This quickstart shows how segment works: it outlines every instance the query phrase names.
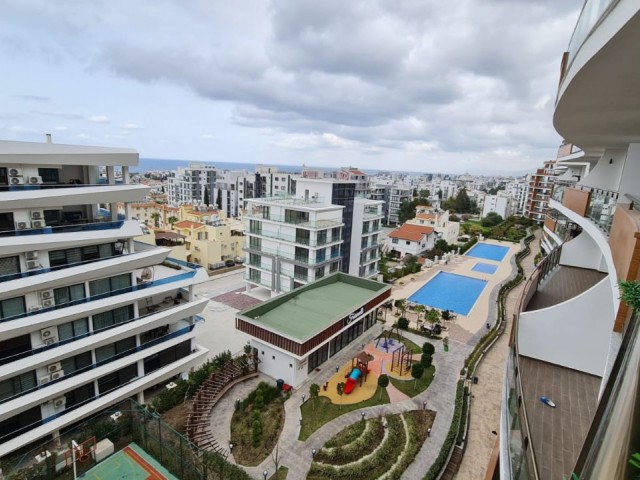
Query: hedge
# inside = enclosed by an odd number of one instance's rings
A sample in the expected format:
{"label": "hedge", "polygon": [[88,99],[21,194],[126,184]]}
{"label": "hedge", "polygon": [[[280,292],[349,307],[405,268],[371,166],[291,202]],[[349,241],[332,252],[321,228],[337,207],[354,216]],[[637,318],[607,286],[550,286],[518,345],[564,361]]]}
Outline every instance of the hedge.
{"label": "hedge", "polygon": [[437,479],[440,473],[445,467],[449,458],[449,454],[455,443],[460,425],[464,388],[464,381],[460,379],[457,383],[454,412],[452,422],[449,431],[438,456],[423,479],[426,480],[433,480]]}

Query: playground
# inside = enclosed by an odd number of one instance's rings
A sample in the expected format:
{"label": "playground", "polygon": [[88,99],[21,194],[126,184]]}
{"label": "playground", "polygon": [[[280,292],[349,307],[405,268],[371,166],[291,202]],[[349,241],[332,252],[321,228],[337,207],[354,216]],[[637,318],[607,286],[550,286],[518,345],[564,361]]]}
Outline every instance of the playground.
{"label": "playground", "polygon": [[115,453],[94,467],[81,477],[86,480],[114,480],[118,479],[139,480],[178,480],[154,459],[135,443],[132,443],[123,449]]}
{"label": "playground", "polygon": [[[336,372],[325,384],[321,386],[320,395],[329,398],[332,403],[346,405],[355,404],[369,399],[376,393],[378,378],[383,373],[400,380],[411,380],[411,365],[413,361],[419,360],[419,354],[412,354],[403,341],[391,337],[388,332],[384,332],[380,337],[373,342],[368,344],[349,361],[337,367]],[[344,383],[344,393],[340,396],[337,389],[338,383]],[[399,402],[405,398],[398,398]],[[395,401],[392,395],[391,402]]]}

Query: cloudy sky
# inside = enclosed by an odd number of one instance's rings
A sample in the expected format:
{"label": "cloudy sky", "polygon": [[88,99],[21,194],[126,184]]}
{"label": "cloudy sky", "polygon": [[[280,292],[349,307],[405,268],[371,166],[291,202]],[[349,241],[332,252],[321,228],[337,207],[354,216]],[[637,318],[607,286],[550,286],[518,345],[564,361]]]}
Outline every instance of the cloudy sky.
{"label": "cloudy sky", "polygon": [[0,139],[40,141],[51,131],[55,142],[132,147],[144,157],[215,161],[332,166],[353,165],[361,168],[460,173],[524,172],[540,165],[545,159],[554,158],[560,139],[551,125],[561,55],[567,46],[581,6],[582,0],[321,0],[156,0],[152,1],[110,0],[0,0]]}

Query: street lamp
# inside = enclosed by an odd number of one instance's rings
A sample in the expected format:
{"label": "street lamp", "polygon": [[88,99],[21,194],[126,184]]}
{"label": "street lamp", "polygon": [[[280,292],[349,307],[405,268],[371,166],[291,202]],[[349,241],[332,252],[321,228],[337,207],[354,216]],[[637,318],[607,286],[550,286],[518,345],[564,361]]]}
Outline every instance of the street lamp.
{"label": "street lamp", "polygon": [[302,403],[306,402],[305,401],[306,395],[304,394],[302,394]]}
{"label": "street lamp", "polygon": [[268,471],[266,470],[263,471],[263,476],[264,480],[266,480],[268,475]]}
{"label": "street lamp", "polygon": [[315,458],[316,450],[314,447],[312,450],[312,458]]}
{"label": "street lamp", "polygon": [[229,445],[229,449],[232,454],[232,450],[234,446],[233,443],[230,442]]}
{"label": "street lamp", "polygon": [[426,410],[426,406],[427,402],[425,401],[423,401],[423,410]]}
{"label": "street lamp", "polygon": [[336,372],[337,374],[339,370],[339,366],[336,366]]}
{"label": "street lamp", "polygon": [[365,418],[365,412],[363,412],[365,411],[361,412],[361,415],[363,422]]}

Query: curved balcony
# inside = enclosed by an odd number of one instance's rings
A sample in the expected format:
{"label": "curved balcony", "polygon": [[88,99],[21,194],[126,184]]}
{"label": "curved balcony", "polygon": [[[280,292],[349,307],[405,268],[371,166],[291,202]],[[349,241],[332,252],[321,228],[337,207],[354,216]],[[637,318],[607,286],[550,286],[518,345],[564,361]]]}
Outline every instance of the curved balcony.
{"label": "curved balcony", "polygon": [[590,219],[606,236],[610,232],[615,212],[619,194],[617,191],[606,190],[573,183],[560,183],[555,186],[552,195],[552,199],[567,208],[581,216]]}
{"label": "curved balcony", "polygon": [[640,93],[636,87],[640,82],[640,69],[637,59],[637,47],[640,43],[640,4],[635,0],[586,0],[564,59],[554,119],[555,129],[568,141],[582,147],[597,147],[605,145],[609,148],[622,147],[640,140],[640,131],[635,113],[640,109]]}

